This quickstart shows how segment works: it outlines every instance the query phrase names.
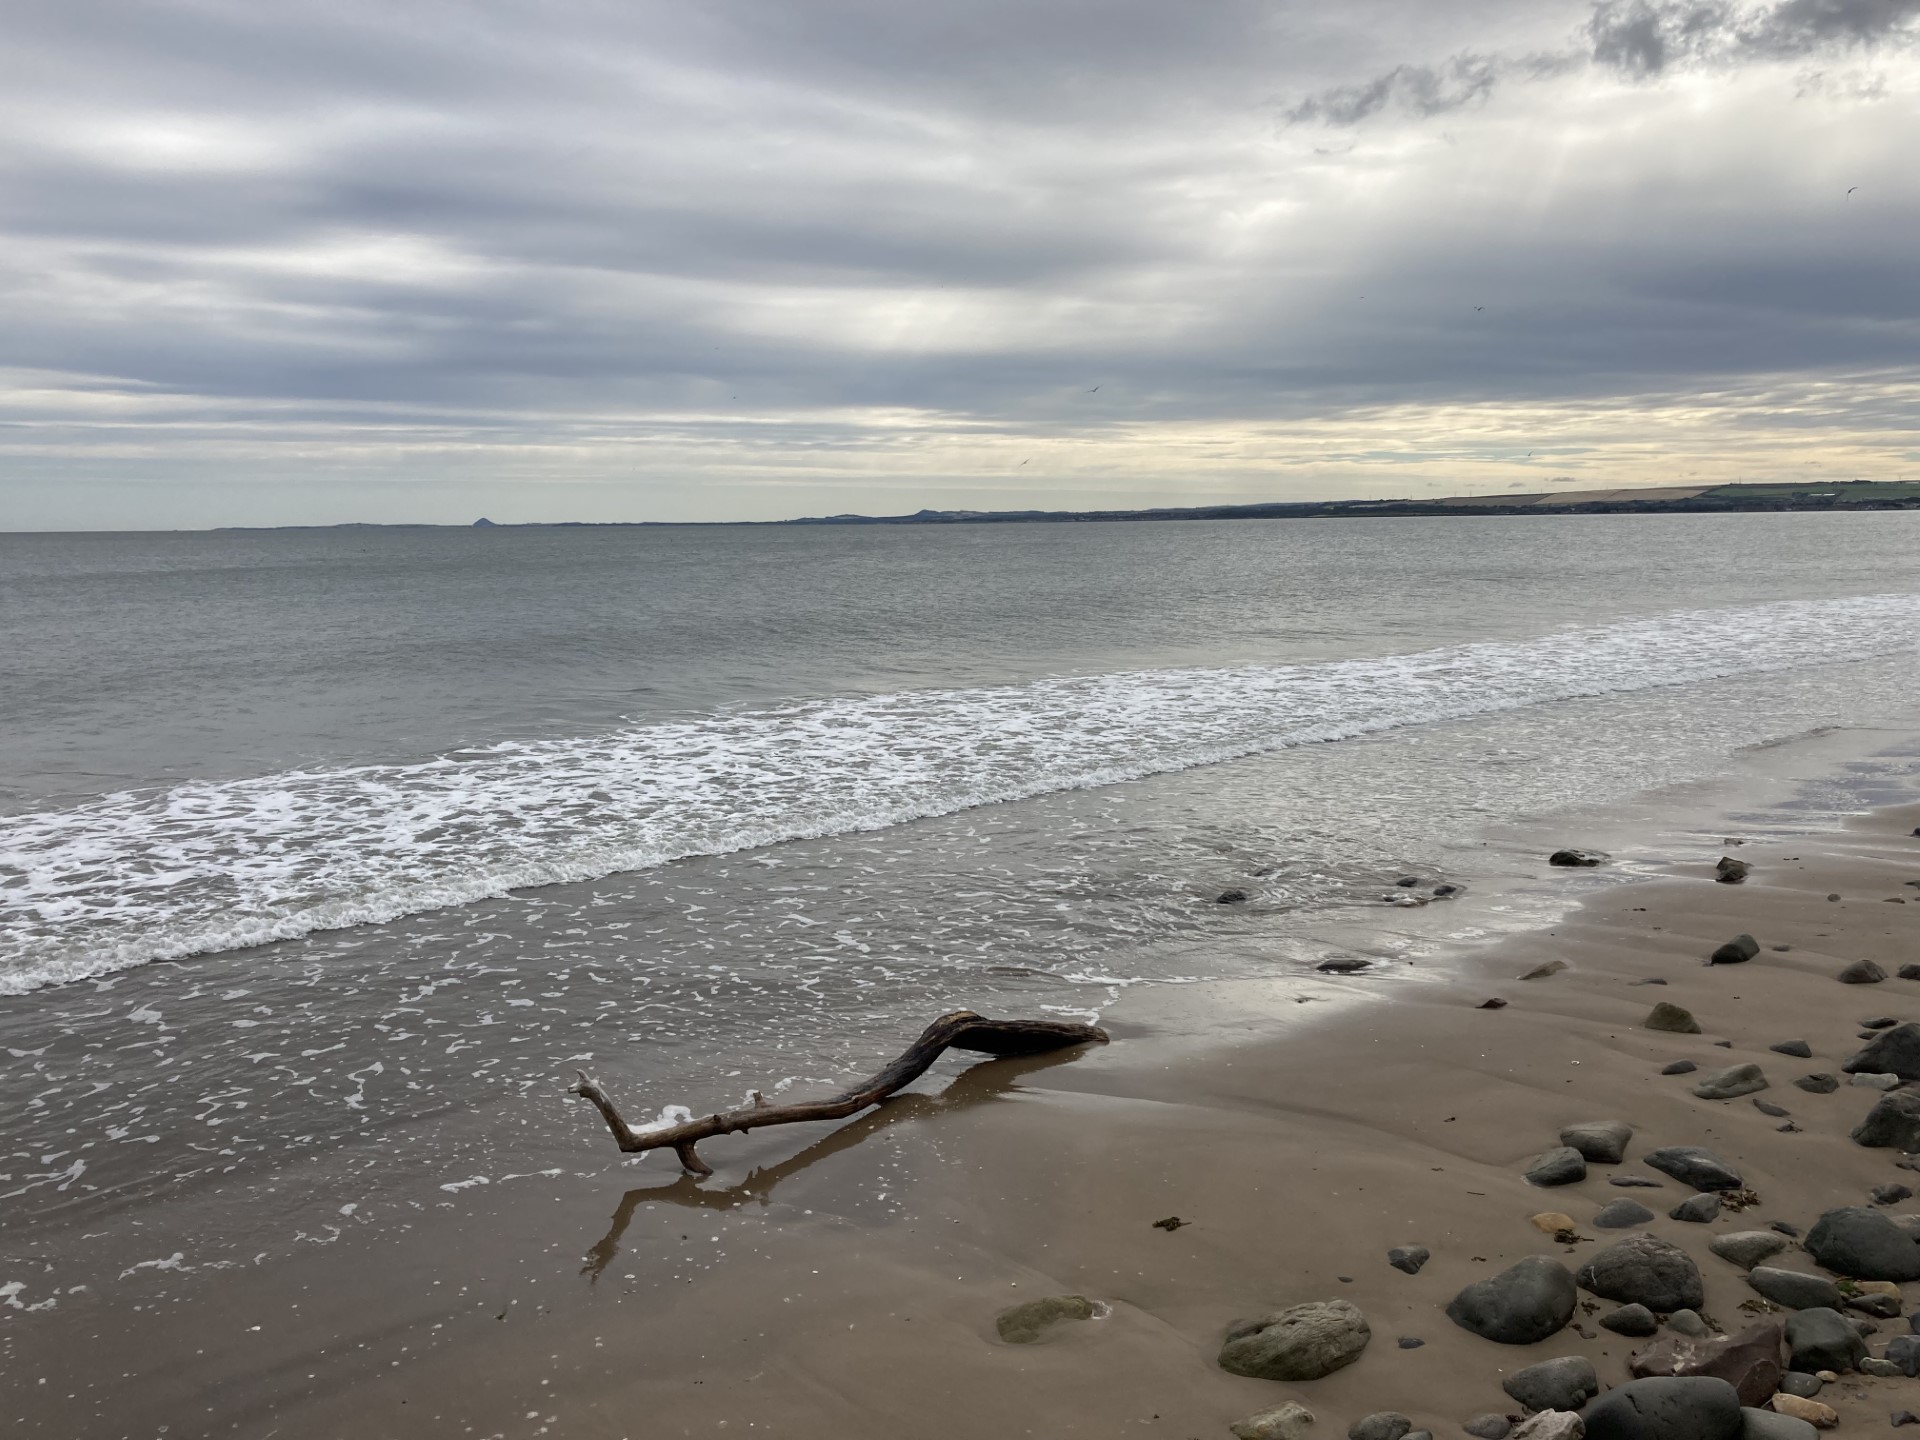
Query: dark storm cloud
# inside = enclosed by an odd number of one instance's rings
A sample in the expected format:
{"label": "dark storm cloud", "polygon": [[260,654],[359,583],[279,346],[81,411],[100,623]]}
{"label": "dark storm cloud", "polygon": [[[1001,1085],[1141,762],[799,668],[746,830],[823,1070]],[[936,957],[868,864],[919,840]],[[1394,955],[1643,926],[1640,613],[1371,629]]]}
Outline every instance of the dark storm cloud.
{"label": "dark storm cloud", "polygon": [[[487,466],[510,439],[516,476],[601,460],[594,444],[674,444],[668,482],[691,489],[728,455],[902,454],[931,435],[1153,446],[1153,426],[1321,422],[1398,405],[1550,404],[1906,363],[1920,332],[1910,272],[1912,107],[1858,102],[1876,80],[1845,68],[1860,57],[1909,64],[1919,0],[1794,0],[1774,5],[1367,0],[1341,7],[1245,0],[1181,7],[1154,0],[989,0],[958,8],[886,0],[721,0],[628,7],[568,0],[294,6],[214,0],[76,5],[21,0],[0,60],[0,459],[54,475],[66,455],[163,474],[245,452],[276,475],[414,444],[406,463]],[[1683,70],[1724,79],[1725,113],[1674,106],[1668,81]],[[1831,67],[1822,83],[1739,87],[1777,60]],[[1578,109],[1623,74],[1638,79],[1633,112]]]}

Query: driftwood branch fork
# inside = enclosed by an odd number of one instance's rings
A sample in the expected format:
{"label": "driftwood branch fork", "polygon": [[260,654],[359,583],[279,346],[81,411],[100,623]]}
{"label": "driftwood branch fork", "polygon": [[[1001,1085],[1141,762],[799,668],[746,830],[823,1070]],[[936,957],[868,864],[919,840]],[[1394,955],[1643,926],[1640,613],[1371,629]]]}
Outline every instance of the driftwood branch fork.
{"label": "driftwood branch fork", "polygon": [[701,1177],[713,1173],[696,1152],[695,1145],[704,1139],[773,1125],[844,1119],[889,1097],[922,1075],[939,1056],[950,1048],[1001,1056],[1030,1055],[1090,1043],[1105,1043],[1109,1037],[1098,1026],[1042,1020],[989,1020],[969,1011],[956,1011],[935,1020],[905,1052],[877,1074],[843,1093],[823,1100],[772,1106],[756,1091],[749,1106],[664,1127],[634,1131],[599,1085],[582,1071],[570,1090],[598,1108],[620,1150],[631,1154],[671,1147],[685,1171]]}

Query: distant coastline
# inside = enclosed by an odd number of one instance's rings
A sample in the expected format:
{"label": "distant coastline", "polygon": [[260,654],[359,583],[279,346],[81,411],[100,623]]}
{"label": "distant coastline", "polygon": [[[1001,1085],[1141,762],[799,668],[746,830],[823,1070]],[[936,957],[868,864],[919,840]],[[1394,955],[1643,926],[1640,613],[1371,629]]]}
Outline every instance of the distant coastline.
{"label": "distant coastline", "polygon": [[1920,510],[1920,481],[1855,481],[1825,485],[1745,483],[1703,487],[1660,487],[1557,491],[1438,498],[1285,502],[1078,511],[1062,510],[973,511],[923,509],[910,514],[890,516],[848,514],[765,521],[604,521],[498,522],[483,518],[466,527],[416,523],[346,522],[330,525],[216,527],[220,531],[267,530],[479,528],[679,528],[716,525],[781,526],[870,525],[919,525],[1349,518],[1374,517],[1571,514],[1699,514],[1775,512]]}

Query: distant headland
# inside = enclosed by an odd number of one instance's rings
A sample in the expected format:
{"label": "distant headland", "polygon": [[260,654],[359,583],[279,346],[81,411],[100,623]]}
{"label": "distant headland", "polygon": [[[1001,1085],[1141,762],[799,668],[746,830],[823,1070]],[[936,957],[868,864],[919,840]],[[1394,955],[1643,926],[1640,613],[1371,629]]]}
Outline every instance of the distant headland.
{"label": "distant headland", "polygon": [[[886,516],[847,514],[768,521],[614,521],[496,522],[484,516],[465,528],[626,528],[704,525],[922,525],[1224,520],[1255,519],[1572,514],[1702,514],[1756,512],[1920,510],[1920,481],[1853,481],[1823,484],[1759,483],[1506,493],[1439,498],[1273,502],[1137,509],[968,511],[923,509],[909,514]],[[387,525],[349,522],[331,526],[219,527],[225,529],[448,528],[420,523]]]}

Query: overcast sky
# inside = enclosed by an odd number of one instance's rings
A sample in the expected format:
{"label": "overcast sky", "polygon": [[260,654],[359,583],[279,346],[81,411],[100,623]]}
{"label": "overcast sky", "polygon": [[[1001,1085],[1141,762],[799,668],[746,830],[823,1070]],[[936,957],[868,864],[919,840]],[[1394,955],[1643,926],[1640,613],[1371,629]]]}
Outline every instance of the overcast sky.
{"label": "overcast sky", "polygon": [[1920,476],[1920,0],[1610,0],[1598,6],[1549,0],[969,0],[408,0],[9,0],[0,64],[0,529],[119,528],[375,520],[738,519],[937,508],[1084,507],[1789,478]]}

